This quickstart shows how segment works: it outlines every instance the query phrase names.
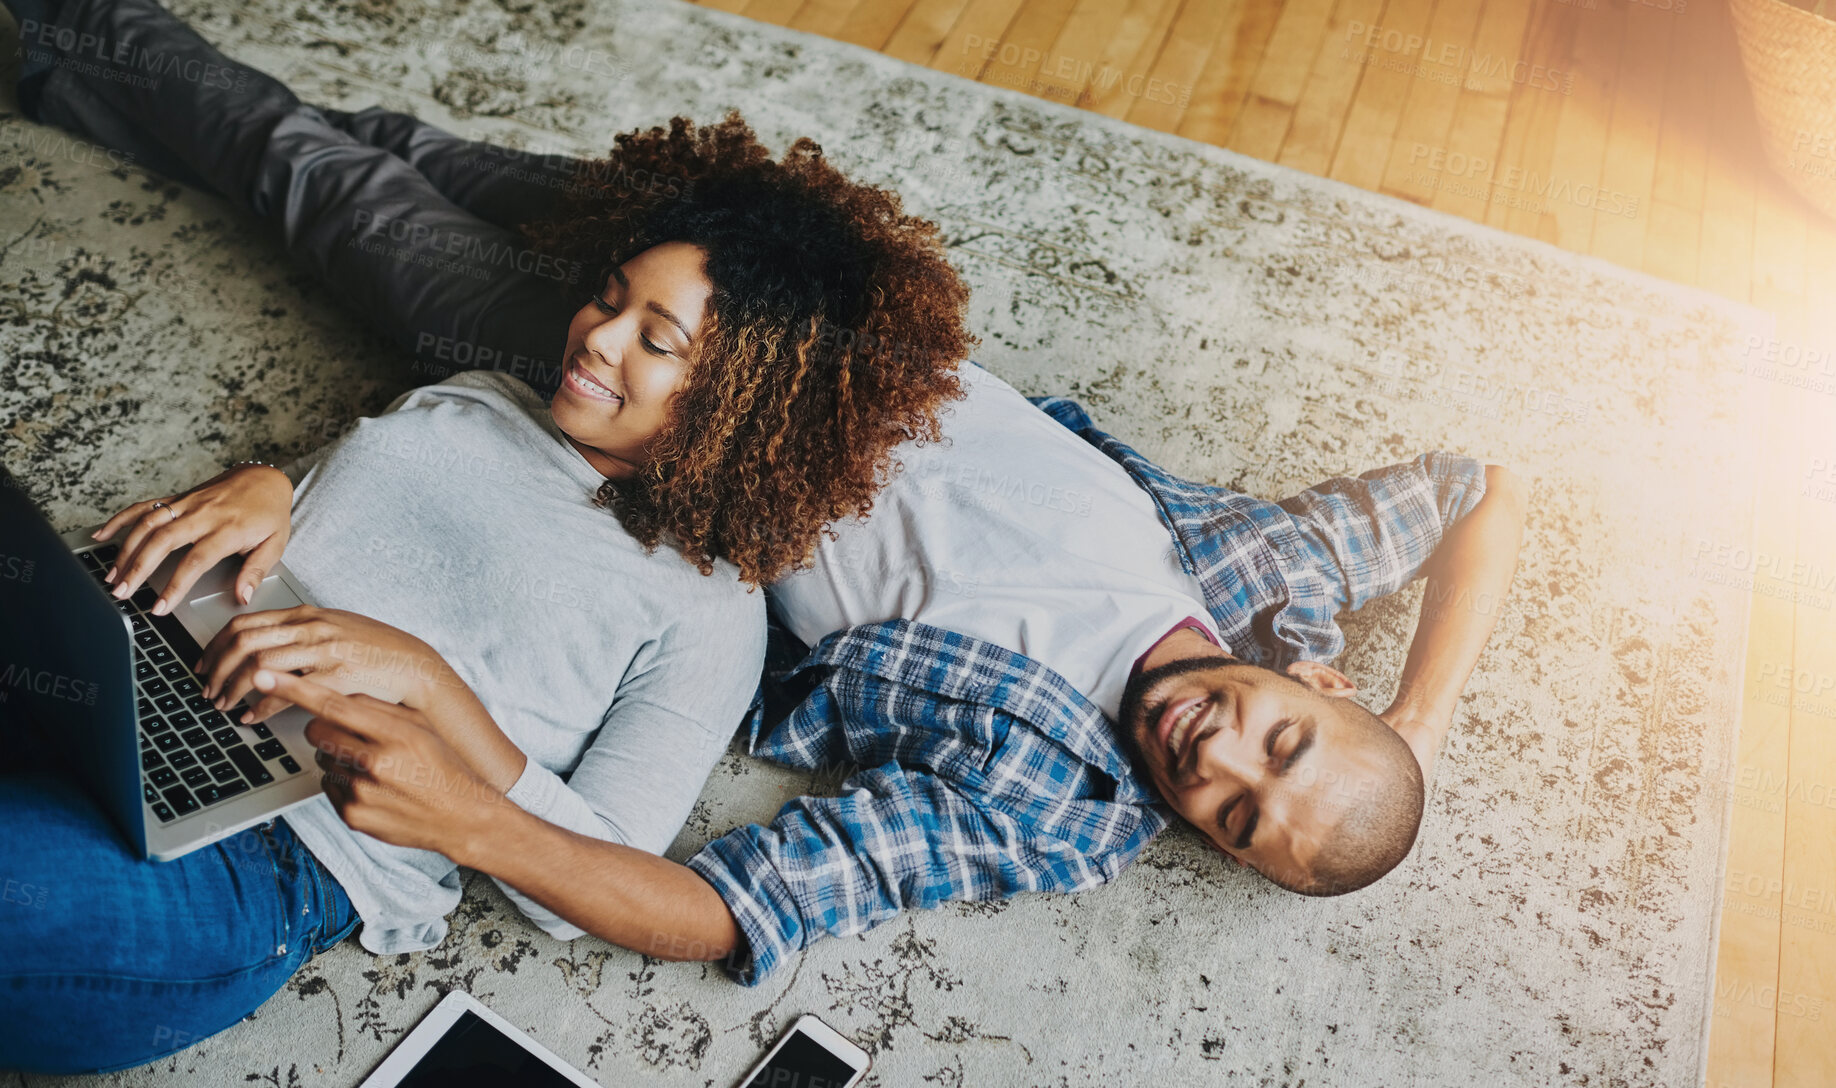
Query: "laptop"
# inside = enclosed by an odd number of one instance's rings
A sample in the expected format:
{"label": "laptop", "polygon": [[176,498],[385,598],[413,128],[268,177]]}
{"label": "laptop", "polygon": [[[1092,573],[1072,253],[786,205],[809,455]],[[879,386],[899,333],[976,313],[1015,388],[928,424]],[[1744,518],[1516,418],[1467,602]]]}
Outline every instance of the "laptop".
{"label": "laptop", "polygon": [[170,861],[319,796],[320,771],[303,731],[311,716],[296,706],[250,727],[213,708],[192,668],[213,636],[236,614],[307,604],[307,598],[281,563],[268,575],[246,607],[235,601],[234,587],[243,557],[233,556],[214,567],[163,617],[150,609],[186,551],[168,557],[131,598],[116,601],[103,580],[117,549],[89,538],[96,526],[60,535],[11,478],[0,469],[0,731],[34,726],[143,858]]}

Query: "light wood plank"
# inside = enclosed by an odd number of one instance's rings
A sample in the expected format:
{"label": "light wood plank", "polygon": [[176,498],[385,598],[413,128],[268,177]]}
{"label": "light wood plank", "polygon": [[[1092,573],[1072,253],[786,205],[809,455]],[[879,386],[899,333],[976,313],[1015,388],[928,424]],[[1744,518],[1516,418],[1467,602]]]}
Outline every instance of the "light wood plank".
{"label": "light wood plank", "polygon": [[1056,87],[1064,87],[1069,96],[1060,100],[1076,103],[1082,100],[1086,90],[1099,76],[1103,56],[1128,11],[1129,5],[1113,0],[1079,0],[1061,28],[1051,47],[1054,68],[1042,71],[1041,78]]}
{"label": "light wood plank", "polygon": [[1419,60],[1418,54],[1407,49],[1410,39],[1422,40],[1434,7],[1434,0],[1390,0],[1382,14],[1382,23],[1351,43],[1350,63],[1362,64],[1363,69],[1328,176],[1373,191],[1380,187],[1398,123],[1416,79],[1409,71]]}
{"label": "light wood plank", "polygon": [[1633,3],[1626,8],[1627,28],[1597,191],[1591,200],[1594,215],[1590,252],[1628,268],[1642,268],[1673,33],[1677,17],[1673,11]]}
{"label": "light wood plank", "polygon": [[1163,132],[1175,132],[1206,63],[1228,27],[1254,28],[1258,40],[1257,53],[1268,32],[1260,28],[1271,25],[1276,10],[1270,5],[1239,0],[1188,0],[1175,18],[1152,65],[1139,76],[1131,74],[1123,87],[1133,100],[1124,118],[1132,123]]}
{"label": "light wood plank", "polygon": [[787,25],[793,29],[832,38],[838,37],[855,10],[864,4],[870,4],[876,0],[805,0]]}
{"label": "light wood plank", "polygon": [[[1209,140],[1243,153],[1271,161],[1281,152],[1295,107],[1303,93],[1328,32],[1335,0],[1291,0],[1282,7],[1259,59],[1255,63],[1249,91],[1233,125],[1221,140]],[[1187,126],[1181,134],[1203,140],[1193,126]]]}
{"label": "light wood plank", "polygon": [[[1719,89],[1709,106],[1697,283],[1746,302],[1753,282],[1754,166],[1759,157],[1751,110],[1725,7],[1716,4],[1699,12],[1719,47],[1697,59],[1704,77]],[[1772,1084],[1778,1015],[1767,1015],[1763,994],[1776,994],[1782,928],[1774,902],[1741,898],[1728,889],[1721,916],[1716,1002],[1710,1035],[1707,1077],[1710,1084],[1763,1088]],[[1757,681],[1770,663],[1774,671],[1790,654],[1790,635],[1784,627],[1782,602],[1756,596],[1750,617],[1747,683],[1740,744],[1742,772],[1765,776],[1765,783],[1789,780],[1789,710],[1766,702]],[[1737,807],[1731,827],[1728,867],[1730,884],[1751,874],[1782,888],[1785,846],[1783,797],[1775,814]],[[1756,514],[1756,544],[1796,539],[1796,506],[1780,485],[1779,475],[1763,470]],[[1783,386],[1768,391],[1769,409],[1754,440],[1761,466],[1776,465],[1785,456],[1784,429],[1775,425],[1790,405]],[[1755,909],[1773,911],[1770,917],[1742,912]]]}
{"label": "light wood plank", "polygon": [[[1081,88],[1046,76],[1046,69],[1057,65],[1060,59],[1052,54],[1052,45],[1071,15],[1076,0],[1026,0],[1001,35],[999,45],[980,77],[981,82],[1067,103],[1074,102]],[[985,48],[977,52],[979,57],[987,52]]]}
{"label": "light wood plank", "polygon": [[939,54],[940,48],[967,9],[971,7],[973,0],[916,0],[880,50],[887,55],[928,68]]}
{"label": "light wood plank", "polygon": [[1700,215],[1709,139],[1713,123],[1712,93],[1718,81],[1710,76],[1716,66],[1720,48],[1727,43],[1715,40],[1717,23],[1710,12],[1686,10],[1674,17],[1677,23],[1672,43],[1658,153],[1652,188],[1652,199]]}
{"label": "light wood plank", "polygon": [[[1789,600],[1755,593],[1750,604],[1748,646],[1735,771],[1723,781],[1731,807],[1729,858],[1723,893],[1708,1076],[1709,1084],[1762,1088],[1770,1084],[1776,1017],[1769,995],[1777,989],[1781,929],[1780,914],[1785,842],[1785,803],[1791,726],[1789,708],[1770,701],[1771,691],[1754,680],[1773,674],[1792,657],[1793,615]],[[1759,412],[1749,439],[1757,445],[1754,516],[1750,544],[1751,552],[1792,546],[1797,532],[1797,514],[1789,483],[1776,467],[1788,459],[1795,440],[1778,422],[1790,408],[1790,394],[1782,387],[1768,382],[1758,390]]]}
{"label": "light wood plank", "polygon": [[[1505,199],[1492,199],[1487,212],[1487,223],[1525,236],[1549,239],[1554,235],[1553,217],[1544,207],[1545,201],[1526,190],[1550,177],[1559,126],[1569,97],[1527,81],[1511,81],[1509,114],[1498,158],[1501,170],[1517,170],[1516,185],[1505,192]],[[1576,46],[1584,22],[1594,14],[1571,5],[1544,3],[1534,9],[1520,56],[1530,71],[1557,72],[1563,85],[1572,90],[1569,80],[1574,70]]]}
{"label": "light wood plank", "polygon": [[850,13],[846,21],[835,35],[840,40],[877,51],[888,52],[892,37],[913,9],[914,0],[861,0]]}
{"label": "light wood plank", "polygon": [[[1728,265],[1751,264],[1751,300],[1781,315],[1780,338],[1786,344],[1804,345],[1803,310],[1806,260],[1804,225],[1796,200],[1778,179],[1758,168],[1758,154],[1744,164],[1738,154],[1721,156],[1717,162],[1733,176],[1751,180],[1751,255],[1744,263],[1738,254],[1729,254]],[[1765,424],[1777,434],[1769,437],[1768,457],[1771,478],[1763,476],[1762,529],[1773,528],[1756,539],[1755,551],[1780,556],[1793,554],[1802,536],[1795,523],[1804,506],[1794,499],[1790,467],[1798,458],[1797,405],[1803,398],[1784,383],[1771,382],[1774,408]],[[1772,1000],[1771,1028],[1743,1045],[1711,1036],[1711,1063],[1735,1067],[1739,1076],[1753,1083],[1792,1083],[1781,1061],[1790,1026],[1777,1008],[1777,995],[1802,939],[1799,927],[1780,924]],[[1802,821],[1788,794],[1784,801],[1784,836],[1779,876],[1769,882],[1781,912],[1792,909],[1786,901],[1793,888],[1787,878],[1803,848],[1793,833],[1793,823]],[[1766,688],[1766,679],[1793,665],[1801,632],[1794,630],[1790,653],[1775,652],[1748,675],[1749,685],[1759,684],[1762,695],[1777,693]],[[1796,715],[1790,707],[1787,688],[1788,745],[1784,760],[1788,785],[1806,771]],[[1751,118],[1731,110],[1719,118],[1718,132],[1734,146],[1753,148]],[[1780,604],[1756,597],[1751,637],[1768,637],[1779,622]],[[1730,851],[1729,868],[1757,872],[1772,862],[1770,852],[1752,855]],[[1711,173],[1704,202],[1718,198],[1719,186]],[[1785,515],[1793,518],[1793,530],[1783,531]],[[1725,1056],[1714,1049],[1717,1043],[1728,1048]],[[1732,919],[1724,909],[1723,927]],[[1761,1059],[1771,1057],[1762,1070]]]}
{"label": "light wood plank", "polygon": [[803,0],[749,0],[740,13],[751,19],[777,26],[786,26],[803,5]]}
{"label": "light wood plank", "polygon": [[1510,68],[1494,63],[1501,59],[1513,62],[1530,59],[1527,39],[1532,12],[1537,6],[1536,0],[1486,0],[1473,38],[1470,62],[1461,85],[1463,96],[1478,95],[1491,98],[1508,99],[1517,85]]}
{"label": "light wood plank", "polygon": [[[1792,658],[1792,605],[1782,598],[1753,593],[1735,770],[1724,782],[1731,803],[1730,842],[1715,972],[1715,1017],[1709,1033],[1709,1084],[1761,1088],[1771,1080],[1775,1016],[1771,994],[1779,977],[1779,902],[1785,862],[1786,761],[1790,750],[1790,708],[1771,703],[1768,690],[1752,681]],[[1759,388],[1759,416],[1752,421],[1752,439],[1758,447],[1751,546],[1755,552],[1796,539],[1797,515],[1785,479],[1775,468],[1795,444],[1777,420],[1791,406],[1781,386]]]}
{"label": "light wood plank", "polygon": [[[1820,358],[1792,370],[1795,375],[1828,383],[1822,393],[1799,388],[1792,397],[1797,454],[1778,468],[1792,485],[1799,517],[1795,553],[1808,570],[1791,570],[1785,584],[1803,591],[1796,604],[1791,676],[1784,689],[1791,699],[1790,791],[1786,800],[1783,907],[1773,1084],[1779,1088],[1823,1088],[1836,1083],[1836,1050],[1829,1021],[1836,1013],[1836,599],[1836,591],[1817,588],[1836,568],[1836,486],[1818,484],[1817,467],[1836,455],[1836,367],[1829,352],[1836,349],[1836,315],[1806,307],[1797,310],[1784,333]],[[1809,296],[1827,302],[1836,286],[1828,259],[1807,262],[1804,286]],[[1811,216],[1803,234],[1807,252],[1836,251],[1836,228]],[[1814,1021],[1811,1009],[1824,1010]]]}
{"label": "light wood plank", "polygon": [[1131,5],[1127,14],[1118,26],[1116,37],[1104,51],[1100,67],[1101,75],[1080,97],[1078,104],[1084,108],[1117,119],[1124,119],[1133,102],[1125,86],[1127,75],[1145,72],[1151,67],[1183,5],[1184,0],[1143,0]]}
{"label": "light wood plank", "polygon": [[985,58],[987,43],[999,43],[1026,0],[970,0],[940,42],[927,64],[931,68],[979,80],[994,62]]}
{"label": "light wood plank", "polygon": [[1687,9],[1677,13],[1651,194],[1652,212],[1646,231],[1645,271],[1683,283],[1701,284],[1700,257],[1710,144],[1716,124],[1714,89],[1725,80],[1741,78],[1737,72],[1722,72],[1731,44],[1719,35],[1725,12]]}
{"label": "light wood plank", "polygon": [[1305,88],[1294,108],[1278,163],[1325,177],[1336,154],[1352,101],[1365,70],[1355,59],[1364,49],[1359,43],[1369,26],[1379,25],[1386,0],[1339,0]]}
{"label": "light wood plank", "polygon": [[1310,77],[1320,50],[1325,42],[1336,4],[1334,0],[1290,0],[1282,5],[1258,58],[1252,88],[1255,95],[1291,106],[1297,103]]}
{"label": "light wood plank", "polygon": [[[1436,7],[1417,58],[1423,72],[1411,81],[1405,105],[1399,117],[1380,183],[1381,190],[1422,204],[1430,203],[1437,188],[1417,166],[1422,161],[1448,157],[1447,138],[1463,84],[1477,60],[1483,69],[1488,58],[1479,58],[1472,47],[1482,7],[1473,3],[1440,3]],[[1471,157],[1461,154],[1458,161],[1486,164],[1476,169],[1469,165],[1469,181],[1489,186],[1494,160],[1489,156]]]}
{"label": "light wood plank", "polygon": [[1243,102],[1232,125],[1231,134],[1223,144],[1230,149],[1270,162],[1277,157],[1286,138],[1293,116],[1293,106],[1252,93]]}
{"label": "light wood plank", "polygon": [[1572,89],[1564,97],[1547,174],[1548,195],[1540,199],[1544,213],[1538,227],[1552,231],[1542,237],[1574,252],[1589,252],[1595,217],[1591,207],[1577,199],[1578,192],[1598,185],[1607,151],[1606,139],[1625,36],[1627,9],[1602,6],[1587,13],[1588,22],[1575,40],[1572,58],[1572,85],[1565,75],[1561,82]]}
{"label": "light wood plank", "polygon": [[[1448,154],[1487,159],[1491,164],[1486,173],[1507,185],[1514,177],[1505,169],[1502,155],[1505,126],[1509,113],[1513,84],[1507,72],[1494,71],[1487,61],[1494,57],[1522,57],[1528,24],[1536,0],[1487,0],[1473,41],[1472,54],[1481,60],[1478,71],[1469,71],[1461,87],[1445,143]],[[1471,188],[1435,185],[1429,203],[1432,208],[1483,222],[1493,194],[1493,186],[1479,192]],[[1410,162],[1415,169],[1422,169],[1419,155]]]}
{"label": "light wood plank", "polygon": [[1286,6],[1279,0],[1231,0],[1211,62],[1207,64],[1195,83],[1192,98],[1181,117],[1177,131],[1182,135],[1224,147],[1243,108],[1260,61],[1261,50]]}
{"label": "light wood plank", "polygon": [[1699,252],[1702,217],[1701,209],[1681,208],[1662,200],[1653,200],[1641,213],[1647,221],[1641,261],[1644,271],[1682,284],[1696,284],[1698,277],[1697,261]]}
{"label": "light wood plank", "polygon": [[1806,234],[1808,220],[1802,198],[1788,188],[1783,180],[1769,171],[1755,185],[1754,232],[1754,267],[1753,300],[1757,304],[1781,314],[1797,313],[1803,304],[1805,294]]}
{"label": "light wood plank", "polygon": [[1701,13],[1714,27],[1712,37],[1720,47],[1704,61],[1705,71],[1720,91],[1712,99],[1709,122],[1711,136],[1705,155],[1703,210],[1697,284],[1744,303],[1753,297],[1755,186],[1760,176],[1762,158],[1750,96],[1735,46],[1732,27],[1726,8],[1715,4]]}

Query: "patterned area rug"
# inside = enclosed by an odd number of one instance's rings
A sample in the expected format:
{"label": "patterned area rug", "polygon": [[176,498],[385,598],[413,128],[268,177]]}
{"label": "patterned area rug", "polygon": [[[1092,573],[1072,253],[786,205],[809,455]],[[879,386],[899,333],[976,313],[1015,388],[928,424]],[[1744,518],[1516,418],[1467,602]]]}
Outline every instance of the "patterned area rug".
{"label": "patterned area rug", "polygon": [[[20,1077],[19,1084],[354,1086],[448,988],[465,988],[607,1085],[730,1085],[796,1014],[816,1012],[876,1055],[871,1085],[1677,1085],[1698,1081],[1703,1060],[1750,571],[1740,567],[1752,503],[1740,447],[1740,349],[1766,326],[1754,312],[1351,188],[821,40],[662,0],[522,6],[478,1],[174,3],[208,38],[324,106],[402,108],[463,134],[539,151],[595,153],[619,130],[739,107],[774,149],[808,133],[854,176],[889,184],[942,225],[973,290],[979,361],[1031,393],[1073,393],[1110,429],[1177,471],[1270,496],[1442,447],[1514,466],[1535,481],[1523,567],[1500,616],[1434,780],[1419,846],[1399,871],[1363,893],[1308,901],[1217,864],[1187,832],[1166,834],[1122,880],[1086,894],[940,909],[820,946],[759,989],[740,988],[707,966],[659,963],[588,939],[562,945],[524,923],[484,879],[473,877],[446,944],[428,953],[376,960],[351,941],[307,968],[247,1022],[155,1066],[92,1080]],[[254,225],[215,199],[125,168],[13,115],[0,120],[0,454],[62,525],[83,523],[143,495],[188,486],[235,458],[292,455],[324,442],[416,380]],[[673,857],[803,791],[833,787],[732,753],[717,769]],[[1383,704],[1394,687],[1420,587],[1353,616],[1344,668]]]}

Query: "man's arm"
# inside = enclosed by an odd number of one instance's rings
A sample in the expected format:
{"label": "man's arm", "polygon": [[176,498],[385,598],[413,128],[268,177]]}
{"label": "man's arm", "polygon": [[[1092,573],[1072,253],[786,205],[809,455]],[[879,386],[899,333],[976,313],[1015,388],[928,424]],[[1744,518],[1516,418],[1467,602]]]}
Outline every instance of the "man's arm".
{"label": "man's arm", "polygon": [[1527,488],[1517,476],[1498,465],[1485,466],[1486,492],[1475,507],[1447,529],[1427,568],[1428,579],[1419,619],[1394,701],[1381,715],[1410,745],[1427,778],[1451,723],[1458,699],[1493,628],[1517,566],[1527,501]]}

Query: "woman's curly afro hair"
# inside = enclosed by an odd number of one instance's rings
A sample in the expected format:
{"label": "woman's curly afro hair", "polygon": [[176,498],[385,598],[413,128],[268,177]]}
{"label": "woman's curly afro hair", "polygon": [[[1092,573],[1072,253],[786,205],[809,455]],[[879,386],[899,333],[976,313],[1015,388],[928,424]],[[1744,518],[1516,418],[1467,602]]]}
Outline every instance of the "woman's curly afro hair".
{"label": "woman's curly afro hair", "polygon": [[[946,259],[936,224],[905,214],[895,192],[845,179],[810,138],[799,138],[776,163],[735,110],[718,124],[699,127],[680,115],[664,127],[619,134],[608,158],[583,163],[549,218],[520,228],[536,247],[589,268],[619,264],[656,245],[677,240],[704,248],[712,292],[686,380],[675,396],[668,425],[650,447],[652,459],[635,477],[607,482],[599,496],[647,548],[668,536],[706,574],[717,558],[733,562],[746,582],[761,585],[808,561],[827,526],[840,518],[865,515],[893,468],[892,449],[908,439],[937,440],[939,407],[962,394],[955,368],[977,341],[966,329],[967,288]],[[579,307],[599,284],[572,287]]]}

